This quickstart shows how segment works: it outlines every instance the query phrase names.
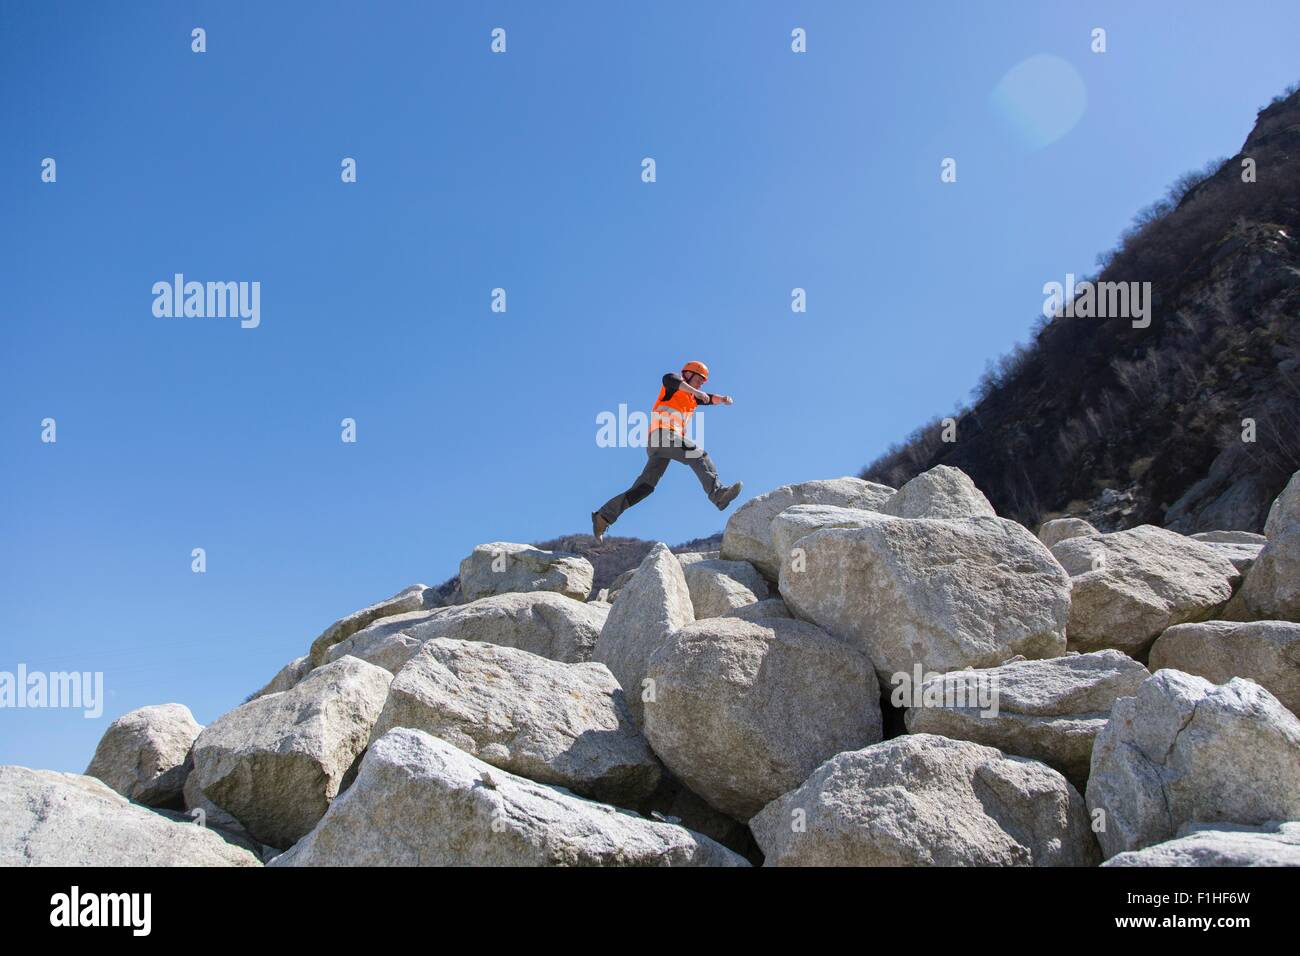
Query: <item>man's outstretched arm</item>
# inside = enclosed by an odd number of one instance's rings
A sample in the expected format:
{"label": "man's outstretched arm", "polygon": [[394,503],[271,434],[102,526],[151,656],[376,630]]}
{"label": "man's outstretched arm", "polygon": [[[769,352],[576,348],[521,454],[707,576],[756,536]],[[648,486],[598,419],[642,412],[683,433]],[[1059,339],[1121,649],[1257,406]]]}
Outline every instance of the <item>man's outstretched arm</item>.
{"label": "man's outstretched arm", "polygon": [[687,384],[680,375],[676,375],[672,372],[668,372],[663,378],[663,385],[670,396],[677,388],[689,395],[694,395],[695,400],[701,405],[731,405],[732,401],[731,395],[714,395],[704,392]]}
{"label": "man's outstretched arm", "polygon": [[689,385],[679,376],[673,373],[667,373],[663,379],[663,385],[670,393],[674,390],[681,390],[691,395],[702,405],[728,405],[733,404],[733,400],[730,396],[707,393]]}

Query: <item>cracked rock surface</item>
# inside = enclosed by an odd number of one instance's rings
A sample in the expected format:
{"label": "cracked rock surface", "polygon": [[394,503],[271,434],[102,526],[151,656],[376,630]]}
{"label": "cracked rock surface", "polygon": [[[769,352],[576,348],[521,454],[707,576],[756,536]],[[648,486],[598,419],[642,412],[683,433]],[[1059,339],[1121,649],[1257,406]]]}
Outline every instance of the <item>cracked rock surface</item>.
{"label": "cracked rock surface", "polygon": [[1108,724],[1095,741],[1086,796],[1090,813],[1102,812],[1098,838],[1106,857],[1173,839],[1181,828],[1189,824],[1227,822],[1250,826],[1300,817],[1300,721],[1258,684],[1237,677],[1218,687],[1200,677],[1165,668],[1143,683],[1135,696],[1118,699]]}

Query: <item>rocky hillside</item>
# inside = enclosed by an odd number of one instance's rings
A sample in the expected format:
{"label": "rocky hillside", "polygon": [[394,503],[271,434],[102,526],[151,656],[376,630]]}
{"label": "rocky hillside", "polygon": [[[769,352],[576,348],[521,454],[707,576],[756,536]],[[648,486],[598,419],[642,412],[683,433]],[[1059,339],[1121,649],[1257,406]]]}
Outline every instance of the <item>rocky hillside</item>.
{"label": "rocky hillside", "polygon": [[204,728],[181,703],[144,707],[115,719],[82,775],[0,766],[0,865],[260,865],[991,866],[1300,865],[1300,471],[1271,506],[1263,535],[1223,529],[1191,536],[1149,525],[1106,534],[1078,518],[1047,522],[1037,536],[1002,516],[964,472],[940,465],[895,488],[850,477],[788,485],[751,499],[732,514],[716,553],[651,545],[633,571],[597,589],[597,570],[587,557],[501,541],[479,546],[465,558],[451,594],[418,583],[329,625],[256,694]]}
{"label": "rocky hillside", "polygon": [[[940,463],[963,469],[986,491],[999,512],[1033,526],[1047,516],[1080,514],[1107,531],[1149,522],[1187,532],[1227,529],[1261,531],[1271,502],[1300,463],[1300,92],[1292,92],[1264,109],[1239,153],[1178,181],[1167,198],[1140,213],[1117,251],[1100,258],[1100,281],[1152,282],[1155,304],[1149,328],[1134,328],[1130,320],[1062,317],[1040,323],[1031,342],[992,365],[971,407],[957,412],[956,441],[944,443],[938,417],[865,469],[862,477],[896,485]],[[1243,441],[1246,418],[1254,421],[1254,441]],[[1252,162],[1253,182],[1243,176]]]}

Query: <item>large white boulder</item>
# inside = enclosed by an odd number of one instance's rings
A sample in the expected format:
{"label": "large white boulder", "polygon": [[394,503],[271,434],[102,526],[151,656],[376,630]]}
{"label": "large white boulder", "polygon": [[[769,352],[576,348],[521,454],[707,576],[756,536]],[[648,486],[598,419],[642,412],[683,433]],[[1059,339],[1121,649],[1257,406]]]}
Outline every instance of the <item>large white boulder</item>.
{"label": "large white boulder", "polygon": [[1239,531],[1212,531],[1193,534],[1189,537],[1205,544],[1231,562],[1239,573],[1243,575],[1251,568],[1268,540],[1262,535]]}
{"label": "large white boulder", "polygon": [[[307,657],[311,669],[317,667],[329,661],[329,651],[334,646],[377,620],[399,614],[425,610],[437,606],[439,602],[436,590],[420,583],[405,588],[389,598],[350,614],[331,625],[313,642]],[[266,688],[262,693],[273,692],[289,687]],[[283,673],[276,678],[286,677]]]}
{"label": "large white boulder", "polygon": [[258,866],[261,861],[251,852],[226,842],[217,832],[191,823],[182,822],[132,803],[97,778],[14,766],[0,766],[0,867],[37,866],[47,867]]}
{"label": "large white boulder", "polygon": [[293,660],[284,665],[269,682],[251,697],[255,698],[286,691],[294,686],[314,668],[308,655],[304,655]]}
{"label": "large white boulder", "polygon": [[1187,826],[1181,828],[1177,838],[1139,850],[1122,852],[1112,857],[1102,865],[1108,867],[1300,867],[1300,822],[1274,822],[1258,827],[1227,824]]}
{"label": "large white boulder", "polygon": [[1105,727],[1116,699],[1134,694],[1150,674],[1144,666],[1119,651],[1108,650],[1085,654],[1075,654],[1043,660],[1022,660],[983,670],[963,670],[934,676],[924,682],[904,718],[908,732],[936,734],[995,747],[1007,753],[1041,760],[1065,775],[1081,791],[1086,784],[1095,736]]}
{"label": "large white boulder", "polygon": [[1300,472],[1296,472],[1273,503],[1265,527],[1267,542],[1246,574],[1239,594],[1244,613],[1236,616],[1258,620],[1270,619],[1300,622]]}
{"label": "large white boulder", "polygon": [[1300,622],[1300,523],[1277,533],[1261,551],[1246,573],[1240,594],[1249,618],[1257,620],[1282,620]]}
{"label": "large white boulder", "polygon": [[187,707],[177,702],[143,707],[127,713],[112,722],[101,739],[85,773],[102,781],[127,799],[152,807],[180,807],[185,781],[192,767],[190,752],[194,741],[202,730]]}
{"label": "large white boulder", "polygon": [[1044,546],[1020,524],[993,516],[958,519],[907,519],[879,515],[860,528],[820,530],[797,540],[798,561],[787,562],[780,577],[780,592],[792,612],[866,652],[884,685],[889,686],[895,673],[912,673],[916,665],[933,672],[997,665],[1019,654],[1032,659],[1058,656],[1065,652],[1065,628],[1070,606],[1069,578]]}
{"label": "large white boulder", "polygon": [[783,486],[752,499],[733,512],[725,527],[721,551],[721,558],[748,561],[774,582],[779,575],[780,561],[773,549],[770,534],[770,525],[774,517],[791,506],[805,504],[821,504],[876,511],[895,491],[887,486],[850,477],[813,481]]}
{"label": "large white boulder", "polygon": [[1237,572],[1231,562],[1203,543],[1149,524],[1128,530],[1095,536],[1070,538],[1055,545],[1051,552],[1070,575],[1072,591],[1068,635],[1070,648],[1083,652],[1112,648],[1140,657],[1148,651],[1153,640],[1165,629],[1176,624],[1207,619],[1220,610],[1231,596]]}
{"label": "large white boulder", "polygon": [[1232,544],[1262,547],[1267,541],[1267,537],[1262,534],[1237,530],[1218,530],[1194,533],[1188,536],[1193,539],[1209,544]]}
{"label": "large white boulder", "polygon": [[754,622],[715,617],[675,631],[650,658],[647,673],[654,699],[644,703],[645,732],[653,749],[675,776],[714,807],[742,821],[769,801],[802,781],[814,768],[835,753],[879,741],[881,732],[879,689],[871,664],[861,653],[805,622],[777,618]]}
{"label": "large white boulder", "polygon": [[760,573],[748,562],[716,559],[704,559],[683,564],[683,573],[688,586],[696,619],[718,617],[733,609],[752,604],[769,596],[769,587]]}
{"label": "large white boulder", "polygon": [[662,767],[628,713],[623,691],[603,663],[562,664],[521,650],[479,642],[439,639],[427,642],[392,682],[386,703],[371,733],[374,740],[396,726],[418,729],[442,739],[491,764],[536,781],[561,786],[601,801],[636,807],[656,789]]}
{"label": "large white boulder", "polygon": [[1037,536],[1049,549],[1061,541],[1076,537],[1092,536],[1102,533],[1086,520],[1075,517],[1065,517],[1047,520],[1039,528]]}
{"label": "large white boulder", "polygon": [[644,683],[649,658],[667,639],[670,633],[693,622],[695,615],[689,589],[679,562],[666,545],[657,542],[619,594],[608,615],[592,655],[593,659],[607,666],[624,691],[629,710],[638,726],[643,724]]}
{"label": "large white boulder", "polygon": [[1266,538],[1270,540],[1288,528],[1300,523],[1300,470],[1293,474],[1288,483],[1274,501],[1267,516],[1264,532]]}
{"label": "large white boulder", "polygon": [[530,545],[505,542],[494,542],[477,546],[460,564],[460,591],[467,602],[499,594],[537,591],[556,592],[579,601],[585,601],[591,592],[594,578],[594,568],[587,559],[574,554],[545,551]]}
{"label": "large white boulder", "polygon": [[912,478],[884,503],[880,509],[883,513],[902,518],[956,518],[982,516],[997,516],[993,506],[967,475],[955,467],[938,465]]}
{"label": "large white boulder", "polygon": [[250,850],[261,860],[267,851],[265,847],[251,836],[243,825],[229,813],[218,806],[206,797],[198,786],[196,774],[191,773],[187,779],[184,790],[184,813],[186,818],[197,824],[215,830],[228,841]]}
{"label": "large white boulder", "polygon": [[1098,837],[1106,857],[1169,840],[1186,824],[1224,822],[1251,825],[1300,817],[1300,721],[1257,683],[1237,678],[1219,686],[1177,670],[1163,669],[1144,682],[1136,696],[1118,699],[1107,727],[1096,737],[1086,794],[1089,810],[1100,815]]}
{"label": "large white boulder", "polygon": [[1234,587],[1250,569],[1263,551],[1263,546],[1259,545],[1225,543],[1219,542],[1203,542],[1213,551],[1232,563],[1238,574],[1233,580]]}
{"label": "large white boulder", "polygon": [[838,754],[819,767],[801,786],[771,802],[749,822],[769,866],[1088,866],[1099,858],[1081,796],[1058,772],[1037,761],[1005,755],[993,748],[928,734],[910,734],[862,749]]}
{"label": "large white boulder", "polygon": [[786,509],[773,518],[770,527],[771,545],[781,568],[794,563],[796,556],[796,541],[817,531],[833,528],[859,528],[870,525],[877,520],[880,512],[827,505],[797,505]]}
{"label": "large white boulder", "polygon": [[674,552],[683,570],[692,564],[704,561],[712,561],[721,560],[720,551],[715,550],[713,551],[698,551]]}
{"label": "large white boulder", "polygon": [[599,602],[579,602],[554,592],[539,592],[509,593],[477,600],[467,604],[386,618],[360,631],[331,650],[332,659],[347,655],[367,660],[396,674],[425,641],[439,638],[479,641],[515,648],[569,664],[589,660],[611,607]]}
{"label": "large white boulder", "polygon": [[1272,694],[1293,713],[1300,713],[1300,624],[1274,621],[1249,622],[1210,621],[1201,623],[1177,625],[1165,631],[1152,646],[1149,659],[1151,671],[1170,668],[1197,675],[1218,685],[1238,676],[1255,681]]}
{"label": "large white boulder", "polygon": [[367,743],[374,723],[384,705],[392,675],[380,668],[348,656],[318,668],[290,691],[255,699],[218,718],[200,734],[194,745],[194,772],[205,797],[237,819],[254,839],[273,847],[285,848],[310,831],[338,793]]}
{"label": "large white boulder", "polygon": [[[346,658],[361,660],[381,668],[396,675],[416,653],[426,638],[416,637],[404,630],[394,629],[399,619],[386,619],[369,628],[365,629],[331,649],[329,658],[331,662]],[[422,623],[426,620],[419,614],[411,616]]]}
{"label": "large white boulder", "polygon": [[335,802],[316,828],[294,847],[271,862],[272,866],[560,866],[601,865],[654,866],[745,866],[747,861],[706,837],[675,825],[657,822],[530,781],[490,765],[441,740],[418,730],[396,727],[370,746],[353,785]]}
{"label": "large white boulder", "polygon": [[752,604],[734,608],[724,613],[721,617],[738,619],[748,621],[760,621],[772,618],[790,618],[792,617],[782,598],[775,597],[758,601]]}

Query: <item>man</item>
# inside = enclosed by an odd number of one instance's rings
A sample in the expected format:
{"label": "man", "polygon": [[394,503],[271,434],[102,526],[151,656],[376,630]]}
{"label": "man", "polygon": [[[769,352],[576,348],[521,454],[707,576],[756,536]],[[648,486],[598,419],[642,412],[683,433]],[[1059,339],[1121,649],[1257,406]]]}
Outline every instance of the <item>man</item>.
{"label": "man", "polygon": [[721,484],[715,466],[705,451],[685,437],[687,423],[698,405],[732,405],[734,400],[730,396],[709,394],[700,389],[710,375],[707,366],[698,361],[690,361],[684,366],[680,375],[669,373],[664,375],[660,392],[651,413],[647,448],[648,462],[637,479],[629,489],[611,499],[592,515],[593,534],[598,541],[623,512],[651,494],[672,460],[682,462],[692,468],[709,498],[719,510],[724,510],[740,494],[742,482],[727,486]]}

